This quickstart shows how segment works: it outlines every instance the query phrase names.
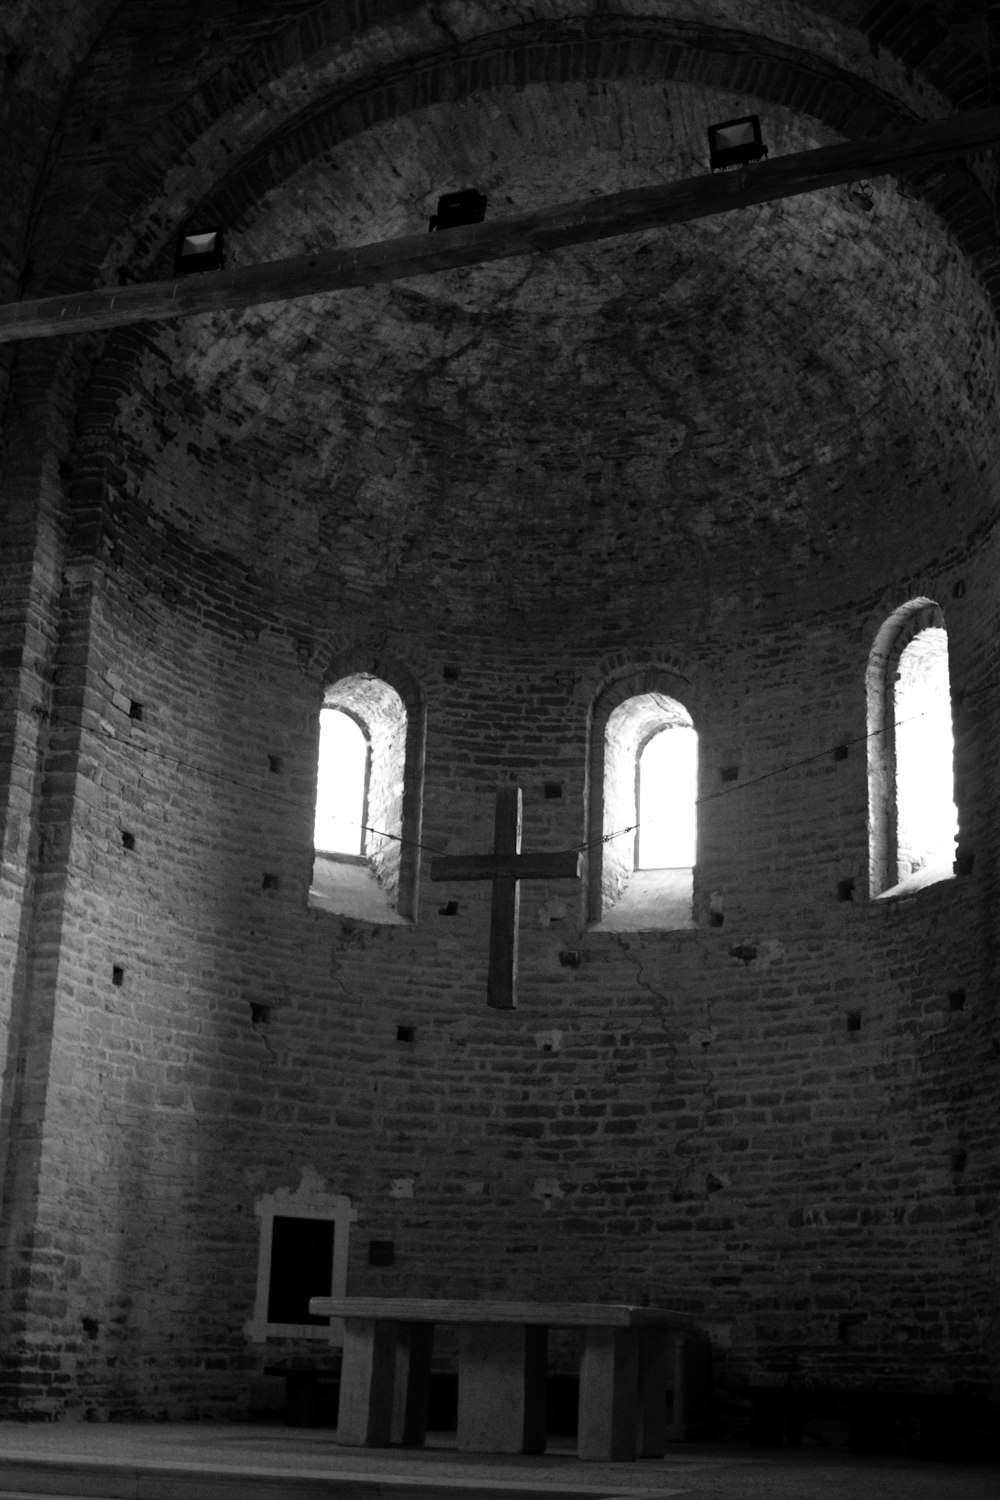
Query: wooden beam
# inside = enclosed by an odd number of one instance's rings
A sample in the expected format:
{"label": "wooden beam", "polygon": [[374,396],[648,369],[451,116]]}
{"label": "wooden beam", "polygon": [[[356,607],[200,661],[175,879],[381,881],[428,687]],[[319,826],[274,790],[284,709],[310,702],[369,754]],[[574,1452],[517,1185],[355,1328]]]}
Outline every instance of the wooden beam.
{"label": "wooden beam", "polygon": [[96,290],[0,306],[0,343],[80,332],[241,308],[375,284],[580,244],[690,221],[888,173],[903,172],[1000,145],[1000,105],[874,139],[850,141],[777,158],[739,170],[624,191],[443,232],[407,236],[351,249],[337,250],[169,281]]}

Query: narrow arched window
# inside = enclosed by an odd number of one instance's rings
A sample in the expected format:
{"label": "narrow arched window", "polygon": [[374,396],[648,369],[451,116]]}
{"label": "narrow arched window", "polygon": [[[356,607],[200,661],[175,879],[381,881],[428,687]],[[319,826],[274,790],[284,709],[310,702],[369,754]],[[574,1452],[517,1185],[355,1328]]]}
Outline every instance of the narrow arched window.
{"label": "narrow arched window", "polygon": [[953,754],[954,750],[946,631],[941,627],[929,626],[913,637],[900,654],[895,685],[896,796],[898,878],[902,879],[936,864],[946,863],[950,874],[957,831],[957,812],[954,800]]}
{"label": "narrow arched window", "polygon": [[692,725],[678,723],[656,730],[639,753],[638,772],[636,850],[636,868],[642,870],[662,868],[690,868],[694,866],[697,826],[697,735]]}
{"label": "narrow arched window", "polygon": [[[415,723],[400,692],[389,682],[369,672],[353,672],[336,680],[326,689],[319,712],[313,870],[308,904],[343,915],[381,923],[394,923],[412,915],[415,905],[423,732],[422,715]],[[419,701],[412,688],[408,700],[416,705]]]}
{"label": "narrow arched window", "polygon": [[365,854],[369,760],[369,742],[361,724],[342,708],[331,707],[321,710],[317,781],[317,790],[314,844],[317,851],[360,856]]}
{"label": "narrow arched window", "polygon": [[603,928],[622,930],[674,930],[693,926],[693,892],[697,834],[697,736],[688,707],[669,690],[678,679],[668,668],[641,668],[609,685],[595,701],[591,728],[588,910],[591,921]]}
{"label": "narrow arched window", "polygon": [[942,611],[932,600],[915,599],[893,614],[876,637],[868,669],[869,749],[869,829],[872,896],[949,877],[953,872],[958,821],[954,798],[953,736],[947,638]]}

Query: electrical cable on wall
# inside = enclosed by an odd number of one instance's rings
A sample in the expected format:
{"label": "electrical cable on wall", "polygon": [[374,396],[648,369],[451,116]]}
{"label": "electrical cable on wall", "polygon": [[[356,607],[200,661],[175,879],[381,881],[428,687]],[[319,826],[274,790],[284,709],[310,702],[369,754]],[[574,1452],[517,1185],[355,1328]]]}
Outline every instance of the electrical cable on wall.
{"label": "electrical cable on wall", "polygon": [[[291,807],[300,805],[286,794],[257,786],[149,746],[122,739],[112,732],[80,724],[75,720],[54,713],[48,721],[102,738],[126,748],[133,749],[201,775],[211,777],[226,785],[267,797]],[[845,741],[747,780],[731,784],[695,800],[697,806],[758,784],[797,768],[822,759],[840,749],[863,743],[925,716],[925,711],[850,740]],[[612,841],[662,820],[647,819],[557,852],[582,852]],[[443,853],[440,848],[359,823],[347,825],[389,840],[434,854]],[[14,763],[30,774],[32,769],[21,762]]]}

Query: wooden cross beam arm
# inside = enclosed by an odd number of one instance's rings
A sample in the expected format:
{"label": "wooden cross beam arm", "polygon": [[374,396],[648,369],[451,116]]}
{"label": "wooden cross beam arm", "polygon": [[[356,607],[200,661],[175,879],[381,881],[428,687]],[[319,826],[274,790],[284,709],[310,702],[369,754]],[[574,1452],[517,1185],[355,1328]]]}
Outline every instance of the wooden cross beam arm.
{"label": "wooden cross beam arm", "polygon": [[548,853],[495,853],[479,855],[438,856],[432,859],[430,869],[431,880],[437,882],[450,880],[455,881],[508,879],[540,879],[579,878],[582,856],[578,851]]}
{"label": "wooden cross beam arm", "polygon": [[350,249],[330,251],[170,281],[96,290],[0,306],[0,343],[239,308],[379,283],[578,244],[688,221],[886,173],[909,170],[1000,145],[1000,105],[926,124],[916,124],[885,137],[850,141],[780,157],[741,170],[628,190],[433,234],[413,235]]}

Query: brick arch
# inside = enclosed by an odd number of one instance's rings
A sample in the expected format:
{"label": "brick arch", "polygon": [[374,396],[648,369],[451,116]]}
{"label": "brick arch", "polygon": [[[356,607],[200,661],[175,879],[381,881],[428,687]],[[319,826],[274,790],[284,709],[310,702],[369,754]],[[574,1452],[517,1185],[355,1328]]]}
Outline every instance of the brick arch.
{"label": "brick arch", "polygon": [[[793,10],[782,17],[789,41],[740,30],[741,7],[732,3],[732,26],[650,17],[639,19],[610,11],[580,16],[567,3],[563,16],[526,25],[521,13],[511,13],[506,33],[497,31],[495,14],[488,14],[491,31],[460,40],[432,9],[428,25],[404,31],[429,8],[419,0],[380,0],[364,5],[331,0],[303,8],[288,1],[282,19],[263,25],[250,4],[220,27],[188,26],[172,9],[170,35],[159,38],[144,6],[122,3],[71,90],[62,118],[58,151],[47,163],[45,196],[34,207],[36,258],[55,237],[83,180],[98,182],[90,201],[72,208],[73,239],[47,266],[52,280],[28,278],[30,294],[80,287],[107,259],[107,224],[130,236],[135,225],[146,225],[128,262],[147,268],[164,242],[162,230],[185,216],[176,193],[186,194],[188,210],[206,197],[218,148],[231,155],[233,140],[254,140],[254,157],[275,156],[281,180],[285,140],[297,132],[309,135],[329,105],[356,105],[361,128],[414,106],[404,101],[412,77],[427,91],[423,102],[467,96],[496,82],[497,56],[506,54],[514,81],[635,76],[636,63],[654,65],[658,76],[734,88],[826,118],[823,94],[834,79],[849,91],[866,84],[798,45],[802,37],[816,37],[811,20],[796,27]],[[173,76],[181,79],[182,100],[154,113],[149,128],[128,142],[129,172],[123,177],[110,158],[102,166],[94,162],[93,125],[115,107],[115,81],[150,75],[151,89],[157,82],[166,56]],[[289,101],[309,92],[303,75],[344,56],[361,36],[368,40],[379,71],[371,83],[347,77],[331,100],[309,101],[293,119],[281,119]],[[183,161],[189,185],[170,188],[170,206],[163,202],[165,177]],[[438,52],[398,57],[408,44],[425,50],[436,32],[442,39]],[[398,61],[386,61],[383,34],[393,29]],[[192,35],[191,56],[176,39],[189,29]],[[201,19],[212,8],[182,0]],[[260,132],[266,118],[280,122],[265,136]],[[959,87],[969,79],[968,67],[953,80]],[[857,133],[871,133],[871,123],[857,121]],[[846,46],[856,33],[838,26]],[[122,112],[131,101],[127,93],[116,101]],[[225,141],[212,133],[225,122]],[[774,70],[791,75],[784,86]]]}
{"label": "brick arch", "polygon": [[[383,67],[367,82],[353,78],[262,136],[261,117],[280,117],[282,97],[304,92],[300,83],[270,96],[277,80],[292,79],[379,23],[403,22],[422,10],[414,0],[386,0],[374,10],[329,4],[292,19],[263,43],[226,60],[143,138],[133,142],[127,179],[115,172],[89,205],[75,214],[73,244],[81,247],[78,257],[62,254],[52,267],[53,282],[30,282],[32,293],[81,285],[103,265],[106,274],[122,257],[108,246],[107,224],[132,241],[129,277],[163,267],[174,226],[197,208],[225,210],[232,224],[271,187],[346,137],[439,99],[459,99],[502,83],[554,82],[652,76],[742,92],[813,116],[844,135],[868,135],[917,116],[884,89],[795,44],[735,28],[612,13],[558,18],[449,43],[438,52],[409,56]],[[77,172],[68,159],[65,169],[50,161],[48,192],[36,210],[36,242],[43,246],[64,219]],[[94,61],[96,84],[84,77],[66,113],[64,137],[90,130],[109,74]],[[229,138],[257,139],[228,180],[213,187],[210,180],[220,143],[212,133],[225,122]],[[948,72],[956,103],[969,103],[970,70],[967,58]],[[238,118],[250,101],[267,96],[269,107]],[[943,209],[953,209],[956,184],[952,179]],[[172,176],[169,205],[164,199],[167,173]],[[185,184],[175,169],[183,161]]]}
{"label": "brick arch", "polygon": [[649,663],[621,669],[597,694],[591,707],[588,750],[588,859],[587,896],[588,920],[599,922],[618,885],[632,867],[631,839],[606,843],[606,779],[609,768],[609,725],[622,743],[613,748],[634,767],[641,749],[657,729],[671,722],[697,725],[698,698],[689,679],[674,667]]}
{"label": "brick arch", "polygon": [[[877,134],[914,118],[889,93],[804,50],[735,30],[605,14],[522,27],[403,62],[304,110],[260,140],[232,173],[214,186],[207,180],[208,164],[198,165],[198,143],[217,119],[230,117],[237,101],[251,96],[273,75],[267,70],[290,62],[277,44],[245,58],[194,94],[150,140],[148,164],[138,157],[126,184],[115,182],[80,228],[80,244],[91,243],[87,263],[76,266],[77,283],[108,272],[116,252],[110,248],[106,225],[147,224],[134,249],[128,279],[167,274],[174,224],[198,211],[235,225],[245,224],[264,194],[349,137],[442,99],[462,99],[498,86],[654,77],[734,91],[810,115],[844,136]],[[1000,248],[995,237],[992,206],[971,172],[955,162],[914,175],[913,185],[939,214],[984,283],[996,310],[1000,312]],[[83,418],[106,422],[140,344],[131,329],[110,333],[95,370]],[[28,366],[22,384],[37,389],[81,373],[87,361],[73,352],[60,373],[61,353],[47,344],[22,356]],[[308,47],[317,53],[342,34],[326,6],[309,22],[296,22],[298,43],[285,49],[301,63]],[[169,190],[185,197],[179,213],[164,202],[166,174],[186,159],[186,186]],[[403,15],[415,7],[403,4],[384,8]]]}
{"label": "brick arch", "polygon": [[[404,664],[390,654],[356,649],[335,654],[324,664],[319,709],[325,705],[346,706],[363,724],[372,741],[371,799],[376,799],[371,811],[385,810],[379,820],[393,838],[372,841],[368,848],[372,866],[401,916],[412,918],[416,915],[419,866],[426,717],[424,694],[417,679]],[[379,684],[389,688],[402,707],[405,723],[403,745],[386,749],[384,766],[379,766],[379,738],[388,744],[397,728],[388,694],[379,691]],[[402,781],[402,795],[397,797],[392,788],[398,778]],[[350,685],[337,699],[333,691],[340,684]]]}

